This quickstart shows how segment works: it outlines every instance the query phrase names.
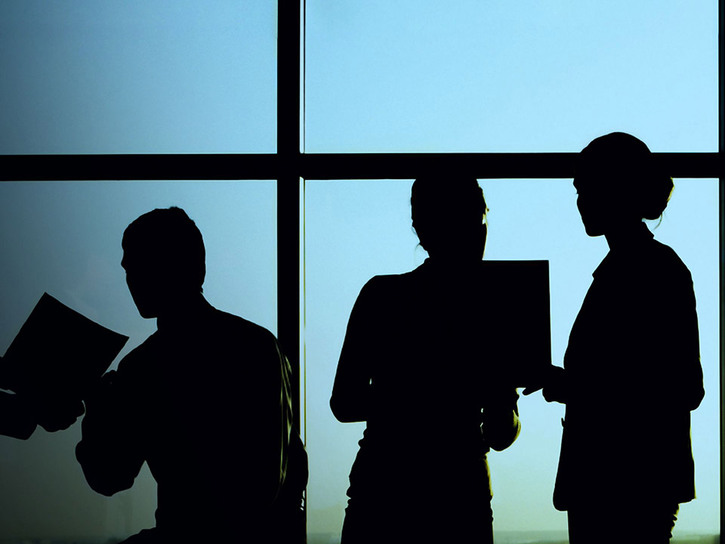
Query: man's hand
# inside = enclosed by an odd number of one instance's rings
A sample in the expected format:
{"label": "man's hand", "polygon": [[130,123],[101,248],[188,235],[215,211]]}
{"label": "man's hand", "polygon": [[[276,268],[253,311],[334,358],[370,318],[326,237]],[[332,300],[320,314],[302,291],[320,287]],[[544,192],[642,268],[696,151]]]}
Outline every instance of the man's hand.
{"label": "man's hand", "polygon": [[32,396],[26,400],[31,408],[39,425],[49,432],[54,432],[67,429],[84,413],[85,409],[82,401],[71,394],[55,393],[45,393]]}

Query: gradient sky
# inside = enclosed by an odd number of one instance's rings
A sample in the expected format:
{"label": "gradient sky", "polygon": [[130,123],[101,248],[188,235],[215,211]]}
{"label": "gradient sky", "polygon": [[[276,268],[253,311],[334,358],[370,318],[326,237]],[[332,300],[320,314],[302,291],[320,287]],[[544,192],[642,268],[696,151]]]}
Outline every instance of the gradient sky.
{"label": "gradient sky", "polygon": [[[305,149],[313,152],[442,151],[579,151],[593,138],[615,129],[642,137],[654,151],[715,151],[717,147],[717,1],[552,0],[547,2],[376,0],[367,2],[307,0]],[[5,0],[0,11],[0,153],[113,153],[274,152],[276,138],[275,1],[77,1]],[[275,188],[273,182],[0,183],[0,305],[0,354],[4,351],[43,290],[105,325],[131,336],[130,349],[154,329],[136,314],[120,268],[122,229],[138,215],[155,207],[182,205],[203,231],[208,250],[206,293],[211,303],[276,330]],[[306,432],[310,456],[309,531],[339,532],[349,469],[363,428],[334,422],[327,403],[349,311],[362,284],[373,275],[409,271],[426,257],[410,229],[408,181],[311,182],[305,188],[306,276]],[[72,456],[80,425],[62,434],[37,433],[26,443],[0,437],[0,537],[123,536],[153,523],[154,483],[145,471],[135,489],[106,500],[88,489]],[[570,180],[481,180],[491,212],[487,259],[548,259],[551,263],[553,359],[560,363],[572,321],[606,247],[603,240],[587,238],[580,225]],[[682,508],[678,531],[717,531],[719,510],[718,382],[717,183],[713,180],[676,180],[676,191],[655,237],[672,246],[691,269],[696,284],[707,397],[692,418],[697,468],[698,500]],[[566,518],[550,506],[563,410],[535,396],[521,400],[522,436],[511,449],[491,456],[496,529],[562,529]]]}

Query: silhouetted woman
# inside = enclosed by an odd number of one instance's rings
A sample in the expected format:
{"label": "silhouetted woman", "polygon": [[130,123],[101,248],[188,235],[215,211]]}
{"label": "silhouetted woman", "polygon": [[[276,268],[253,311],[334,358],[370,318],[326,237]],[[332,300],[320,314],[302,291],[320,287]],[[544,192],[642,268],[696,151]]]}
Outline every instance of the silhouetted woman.
{"label": "silhouetted woman", "polygon": [[495,366],[499,361],[486,360],[486,285],[481,285],[479,272],[487,234],[485,221],[486,203],[475,178],[425,179],[414,182],[411,201],[413,226],[429,258],[418,268],[406,274],[373,277],[363,288],[352,311],[337,370],[331,402],[332,413],[342,422],[366,421],[366,428],[350,476],[349,498],[342,534],[342,544],[405,542],[492,542],[491,496],[486,457],[489,447],[499,450],[509,447],[519,432],[516,389],[506,385]]}
{"label": "silhouetted woman", "polygon": [[671,248],[656,241],[642,220],[661,218],[673,188],[672,178],[659,171],[646,144],[628,134],[614,133],[595,139],[581,152],[574,182],[578,195],[577,204],[588,236],[605,236],[611,250],[593,274],[594,279],[571,331],[563,369],[555,368],[543,394],[548,401],[566,402],[566,414],[554,500],[557,509],[568,511],[570,544],[610,542],[620,539],[640,543],[668,543],[680,503],[694,499],[694,468],[690,438],[690,411],[698,407],[704,395],[694,292],[690,272]]}

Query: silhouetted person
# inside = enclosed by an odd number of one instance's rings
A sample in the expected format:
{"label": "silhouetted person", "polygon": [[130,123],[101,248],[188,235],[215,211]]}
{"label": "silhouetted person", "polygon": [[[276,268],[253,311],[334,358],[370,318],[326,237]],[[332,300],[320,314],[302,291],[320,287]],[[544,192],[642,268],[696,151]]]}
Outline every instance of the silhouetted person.
{"label": "silhouetted person", "polygon": [[429,258],[417,269],[401,275],[375,276],[364,286],[352,310],[336,374],[331,400],[332,411],[340,422],[366,421],[364,436],[350,474],[349,499],[342,532],[342,544],[414,542],[492,542],[491,496],[486,455],[490,447],[500,451],[513,443],[519,433],[516,390],[501,378],[496,366],[504,362],[487,359],[485,323],[486,291],[494,286],[480,285],[479,272],[486,239],[486,204],[476,179],[451,177],[416,179],[411,198],[413,226]]}
{"label": "silhouetted person", "polygon": [[642,220],[660,218],[667,204],[673,187],[672,179],[658,169],[647,146],[630,134],[612,133],[594,140],[581,152],[573,183],[578,193],[577,204],[588,236],[605,236],[611,250],[593,274],[594,278],[571,332],[563,369],[554,367],[543,392],[546,400],[566,403],[566,416],[554,496],[555,508],[568,511],[570,543],[593,544],[621,539],[639,543],[668,543],[680,503],[694,499],[694,468],[690,437],[690,411],[698,407],[704,395],[695,299],[690,272],[671,248],[656,241]]}
{"label": "silhouetted person", "polygon": [[[39,425],[49,432],[63,430],[71,426],[84,411],[83,403],[79,398],[75,398],[65,395],[63,391],[55,391],[37,392],[33,394],[0,391],[0,435],[7,436],[24,440],[30,437]],[[0,389],[9,389],[4,386],[0,371]],[[2,358],[0,358],[0,368],[2,368]]]}
{"label": "silhouetted person", "polygon": [[158,330],[122,360],[117,371],[107,373],[93,398],[89,399],[76,454],[91,488],[107,496],[130,487],[145,461],[158,484],[157,527],[130,538],[128,542],[303,542],[305,537],[302,497],[307,478],[306,454],[292,422],[290,367],[273,335],[265,329],[239,317],[215,309],[201,295],[205,272],[205,252],[202,236],[193,221],[179,208],[157,209],[139,217],[126,229],[123,239],[123,262],[129,289],[142,318],[157,318]]}

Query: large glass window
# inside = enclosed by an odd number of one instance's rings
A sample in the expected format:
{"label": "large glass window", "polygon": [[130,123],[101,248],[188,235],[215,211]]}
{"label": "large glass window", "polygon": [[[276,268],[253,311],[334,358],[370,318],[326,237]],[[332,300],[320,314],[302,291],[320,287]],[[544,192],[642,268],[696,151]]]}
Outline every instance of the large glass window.
{"label": "large glass window", "polygon": [[[656,236],[677,251],[693,273],[697,295],[707,396],[692,418],[698,499],[681,508],[676,536],[719,533],[721,525],[719,352],[722,246],[718,247],[718,186],[709,162],[722,146],[722,89],[718,88],[718,45],[722,43],[722,1],[502,2],[415,0],[357,2],[312,0],[178,1],[7,0],[0,3],[0,181],[0,209],[0,354],[5,350],[43,290],[105,325],[132,336],[122,356],[153,330],[153,323],[140,319],[128,294],[120,265],[120,236],[130,220],[155,207],[181,205],[200,226],[207,246],[206,295],[213,304],[276,331],[293,364],[301,359],[300,412],[311,467],[307,506],[310,544],[338,542],[348,476],[363,426],[336,423],[327,404],[347,320],[360,287],[373,275],[408,271],[426,259],[409,224],[410,179],[358,179],[366,177],[411,177],[417,174],[388,173],[386,163],[370,153],[407,153],[413,171],[438,160],[434,153],[481,153],[481,164],[496,163],[499,178],[481,182],[490,206],[488,259],[549,259],[551,266],[553,360],[560,364],[570,328],[596,266],[607,250],[603,240],[587,238],[580,226],[570,180],[548,179],[569,172],[568,153],[577,152],[595,137],[614,130],[633,132],[657,152],[676,152],[681,178]],[[81,426],[59,433],[36,432],[27,443],[0,437],[0,541],[91,539],[94,544],[128,536],[154,524],[155,483],[145,470],[131,490],[108,499],[90,491],[72,454]],[[551,497],[563,409],[536,396],[521,399],[523,434],[510,450],[491,455],[497,536],[513,544],[549,537],[565,540],[566,516],[553,510]],[[188,154],[195,181],[181,181],[158,166],[167,161],[135,154]],[[21,170],[8,155],[31,155]],[[33,181],[90,178],[89,182]],[[321,180],[298,181],[310,172]],[[522,164],[526,174],[507,171]]]}
{"label": "large glass window", "polygon": [[618,129],[636,134],[659,151],[713,151],[717,149],[717,4],[716,0],[643,2],[620,0],[604,2],[502,2],[416,0],[367,2],[308,0],[306,24],[306,151],[314,152],[541,152],[577,150],[594,137]]}
{"label": "large glass window", "polygon": [[[207,273],[204,285],[205,298],[219,309],[241,315],[276,332],[276,182],[74,182],[0,183],[0,247],[4,248],[0,268],[0,355],[6,349],[44,291],[105,326],[131,337],[114,364],[155,330],[155,320],[141,319],[127,290],[122,263],[121,237],[126,226],[140,215],[155,208],[179,206],[196,222],[204,238],[207,254]],[[132,488],[107,499],[89,489],[73,451],[81,436],[79,423],[65,431],[50,434],[38,428],[27,442],[0,436],[0,539],[49,539],[55,541],[82,537],[101,542],[123,538],[153,525],[156,496],[155,482],[145,467]]]}
{"label": "large glass window", "polygon": [[0,129],[0,154],[96,153],[225,153],[274,152],[276,148],[276,2],[258,0],[241,2],[226,0],[211,4],[187,0],[172,2],[74,0],[66,2],[11,0],[0,3]]}
{"label": "large glass window", "polygon": [[[427,254],[418,244],[410,223],[410,181],[347,181],[332,182],[310,181],[305,185],[306,397],[306,434],[312,474],[308,494],[309,531],[313,542],[332,542],[339,535],[345,504],[348,475],[364,425],[337,423],[328,406],[336,366],[350,311],[362,285],[374,275],[407,272],[422,263]],[[552,348],[553,363],[561,366],[572,324],[592,279],[592,273],[608,250],[604,239],[586,236],[576,206],[575,190],[569,180],[489,180],[481,183],[489,206],[486,259],[518,260],[543,259],[550,261]],[[698,500],[682,506],[675,534],[681,538],[691,533],[713,535],[719,531],[719,451],[717,440],[719,417],[717,184],[716,180],[676,180],[676,190],[661,222],[649,224],[658,239],[674,248],[693,273],[701,331],[701,350],[707,393],[705,401],[693,414],[693,446],[696,461]],[[531,538],[566,538],[566,515],[553,509],[552,494],[559,453],[563,404],[547,404],[539,394],[520,398],[522,433],[511,449],[490,454],[494,503],[495,533],[506,542],[522,542],[524,532]],[[422,436],[419,444],[411,444],[411,455],[427,444]],[[619,453],[613,443],[613,456]]]}

